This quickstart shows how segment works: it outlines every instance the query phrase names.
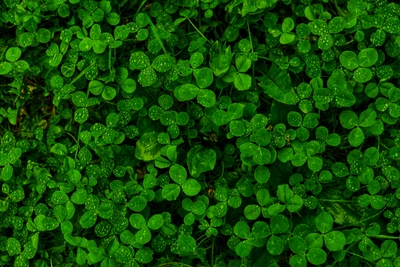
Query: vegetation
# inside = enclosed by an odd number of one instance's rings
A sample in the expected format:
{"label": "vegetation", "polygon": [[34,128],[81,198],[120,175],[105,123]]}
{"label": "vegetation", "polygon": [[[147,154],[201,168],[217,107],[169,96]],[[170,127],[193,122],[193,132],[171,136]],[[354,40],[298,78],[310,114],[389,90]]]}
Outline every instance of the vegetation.
{"label": "vegetation", "polygon": [[0,266],[73,266],[171,266],[248,267],[363,266],[400,267],[399,237],[400,223],[400,133],[398,121],[400,114],[400,6],[396,1],[382,0],[8,0],[0,1]]}

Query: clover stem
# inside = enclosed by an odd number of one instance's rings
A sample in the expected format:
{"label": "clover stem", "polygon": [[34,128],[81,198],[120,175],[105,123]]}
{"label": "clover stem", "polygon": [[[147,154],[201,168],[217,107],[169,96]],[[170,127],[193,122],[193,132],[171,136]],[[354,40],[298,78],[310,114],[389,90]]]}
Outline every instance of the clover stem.
{"label": "clover stem", "polygon": [[385,149],[390,150],[387,146],[382,143],[381,143],[380,139],[380,136],[378,136],[378,147],[377,148],[379,153],[380,151],[380,144],[383,144],[382,145]]}
{"label": "clover stem", "polygon": [[65,132],[72,138],[73,138],[73,140],[77,143],[78,143],[77,139],[70,133],[69,132]]}
{"label": "clover stem", "polygon": [[328,199],[317,199],[320,201],[324,202],[328,202],[343,203],[354,203],[354,201],[348,200],[344,200]]}
{"label": "clover stem", "polygon": [[215,266],[214,265],[214,252],[215,238],[213,238],[212,244],[211,259],[211,267]]}
{"label": "clover stem", "polygon": [[206,237],[200,241],[196,247],[197,249],[200,245],[200,244],[210,238]]}
{"label": "clover stem", "polygon": [[338,6],[337,1],[338,0],[334,0],[334,5],[338,12],[342,17],[346,17],[345,11],[344,13],[343,10]]}
{"label": "clover stem", "polygon": [[146,16],[150,24],[151,28],[155,35],[157,40],[158,41],[160,45],[163,50],[164,54],[168,54],[168,53],[161,39],[158,34],[157,30],[154,25],[151,19],[147,13],[145,13]]}
{"label": "clover stem", "polygon": [[69,84],[70,85],[74,84],[77,80],[78,80],[89,71],[92,67],[96,65],[96,63],[93,63],[87,67],[74,78]]}
{"label": "clover stem", "polygon": [[81,123],[79,126],[78,134],[77,145],[77,149],[75,153],[75,160],[77,160],[78,153],[79,149],[79,140],[80,142],[79,138],[80,140],[79,136],[80,138],[81,128]]}
{"label": "clover stem", "polygon": [[267,60],[272,61],[271,59],[261,56],[256,56],[259,58]]}
{"label": "clover stem", "polygon": [[109,48],[109,52],[108,63],[108,67],[111,75],[111,56],[112,50],[113,49]]}
{"label": "clover stem", "polygon": [[373,262],[364,257],[358,254],[348,251],[346,252],[350,254],[351,254],[351,255],[359,257],[367,261],[371,262]]}
{"label": "clover stem", "polygon": [[196,242],[201,239],[205,236],[207,235],[205,234],[201,235],[198,239],[197,237]]}
{"label": "clover stem", "polygon": [[395,239],[400,239],[400,238],[395,236],[382,235],[378,235],[376,236],[372,236],[370,237],[375,238],[389,239],[393,239],[397,240]]}
{"label": "clover stem", "polygon": [[223,89],[221,89],[219,94],[217,98],[219,100],[222,93]]}
{"label": "clover stem", "polygon": [[148,0],[143,0],[140,5],[136,12],[135,17],[137,16],[144,5],[147,1]]}
{"label": "clover stem", "polygon": [[380,152],[380,137],[378,134],[378,145],[377,148],[379,154]]}
{"label": "clover stem", "polygon": [[193,267],[190,265],[182,263],[170,262],[168,263],[164,263],[156,266],[156,267],[171,266],[171,265],[176,266],[174,265],[181,267]]}
{"label": "clover stem", "polygon": [[212,44],[204,35],[192,22],[186,15],[185,17],[195,29],[202,37],[206,39],[206,41],[210,44]]}
{"label": "clover stem", "polygon": [[222,178],[224,173],[224,162],[222,162],[222,172],[220,178]]}
{"label": "clover stem", "polygon": [[135,0],[131,2],[127,8],[127,10],[129,10],[134,7],[137,3],[137,0]]}
{"label": "clover stem", "polygon": [[[249,26],[249,22],[247,19],[247,25],[249,37],[250,42],[251,46],[251,48],[252,54],[254,52],[253,47],[252,41],[250,28]],[[256,63],[252,62],[252,74],[253,78],[255,74],[255,64]]]}
{"label": "clover stem", "polygon": [[247,25],[249,37],[250,42],[251,46],[251,51],[254,52],[253,50],[253,46],[252,42],[251,33],[248,20],[247,21]]}

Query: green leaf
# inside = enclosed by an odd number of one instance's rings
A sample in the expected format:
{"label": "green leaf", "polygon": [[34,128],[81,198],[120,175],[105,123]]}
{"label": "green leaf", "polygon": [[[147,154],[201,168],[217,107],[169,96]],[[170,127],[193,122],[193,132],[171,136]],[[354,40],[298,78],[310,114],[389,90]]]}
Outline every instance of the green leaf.
{"label": "green leaf", "polygon": [[318,47],[322,50],[327,50],[331,48],[333,46],[334,42],[334,41],[331,35],[329,34],[324,34],[320,36],[318,40]]}
{"label": "green leaf", "polygon": [[143,215],[138,213],[134,213],[129,217],[129,221],[132,227],[136,229],[142,229],[146,227],[146,220]]}
{"label": "green leaf", "polygon": [[158,141],[158,133],[154,132],[149,132],[144,134],[143,134],[137,142],[136,144],[135,153],[135,157],[140,160],[149,161],[156,159],[160,154],[160,151],[162,146]]}
{"label": "green leaf", "polygon": [[280,102],[288,105],[292,105],[296,104],[299,100],[297,94],[292,91],[291,79],[289,73],[285,71],[281,71],[274,63],[267,74],[258,79],[260,82],[260,86],[264,91],[267,94],[272,98]]}
{"label": "green leaf", "polygon": [[233,103],[228,106],[228,113],[230,120],[233,120],[241,118],[243,116],[243,112],[245,105],[240,103]]}
{"label": "green leaf", "polygon": [[381,248],[382,257],[391,257],[395,256],[398,248],[397,247],[397,243],[393,240],[386,240],[382,243]]}
{"label": "green leaf", "polygon": [[250,242],[246,240],[241,242],[235,246],[235,250],[236,254],[242,258],[245,258],[249,256],[253,247],[250,243]]}
{"label": "green leaf", "polygon": [[152,230],[156,230],[160,228],[161,228],[164,223],[164,219],[162,215],[158,214],[154,214],[156,215],[151,216],[147,222],[147,227],[151,229]]}
{"label": "green leaf", "polygon": [[290,197],[287,202],[286,204],[288,211],[292,213],[297,212],[299,212],[302,207],[304,203],[303,199],[298,195],[293,195],[295,196]]}
{"label": "green leaf", "polygon": [[181,252],[184,253],[194,253],[196,249],[196,240],[191,236],[185,234],[181,234],[183,235],[180,235],[177,241],[177,243],[181,249]]}
{"label": "green leaf", "polygon": [[8,164],[6,165],[2,168],[1,175],[1,177],[3,181],[7,181],[11,179],[13,175],[13,170],[14,170],[12,165]]}
{"label": "green leaf", "polygon": [[201,186],[199,182],[197,180],[193,179],[189,178],[191,179],[184,180],[186,181],[182,184],[182,189],[185,194],[189,196],[193,196],[197,195],[200,191],[201,190]]}
{"label": "green leaf", "polygon": [[90,211],[86,211],[80,219],[79,221],[80,225],[84,228],[90,228],[96,224],[97,219],[97,215],[96,210],[88,210]]}
{"label": "green leaf", "polygon": [[359,120],[357,115],[355,112],[351,111],[347,110],[349,111],[342,111],[339,117],[340,122],[343,127],[347,129],[351,129],[359,125]]}
{"label": "green leaf", "polygon": [[283,252],[284,248],[284,244],[283,240],[279,236],[273,235],[268,239],[267,244],[267,249],[270,254],[275,255],[279,255]]}
{"label": "green leaf", "polygon": [[339,251],[343,250],[343,249],[346,244],[346,238],[344,234],[342,232],[338,231],[332,231],[324,235],[324,241],[327,248],[331,251]]}
{"label": "green leaf", "polygon": [[92,247],[88,247],[89,252],[88,256],[90,260],[94,263],[100,262],[101,261],[106,257],[106,253],[105,249],[101,247],[99,248],[95,246],[90,246]]}
{"label": "green leaf", "polygon": [[361,50],[358,56],[358,61],[360,66],[363,67],[370,67],[374,65],[378,60],[378,52],[373,48],[366,48],[362,50]]}
{"label": "green leaf", "polygon": [[89,86],[89,90],[92,94],[96,95],[100,95],[104,89],[105,87],[105,85],[103,83],[96,80],[92,80],[94,81],[90,81]]}
{"label": "green leaf", "polygon": [[124,25],[120,25],[120,26],[115,27],[114,32],[114,36],[115,40],[122,40],[126,39],[129,35],[129,29],[128,27]]}
{"label": "green leaf", "polygon": [[240,136],[244,135],[245,131],[245,124],[244,126],[243,122],[236,120],[232,121],[231,121],[229,125],[230,133],[232,133],[233,136]]}
{"label": "green leaf", "polygon": [[176,184],[169,184],[164,187],[163,186],[162,193],[162,197],[167,200],[169,201],[173,201],[177,199],[180,193],[180,186]]}
{"label": "green leaf", "polygon": [[283,20],[282,27],[282,31],[286,33],[291,31],[293,30],[295,25],[293,19],[291,18],[286,18]]}
{"label": "green leaf", "polygon": [[307,249],[307,245],[304,239],[300,236],[293,236],[289,241],[289,246],[291,250],[292,251],[297,254],[305,254],[305,253]]}
{"label": "green leaf", "polygon": [[270,172],[268,168],[264,166],[258,166],[255,170],[254,174],[255,178],[258,183],[267,183],[270,178]]}
{"label": "green leaf", "polygon": [[200,89],[201,88],[207,88],[212,84],[214,79],[212,70],[210,68],[204,67],[205,68],[201,68],[193,70],[193,73],[196,80],[196,82]]}
{"label": "green leaf", "polygon": [[64,144],[58,143],[54,145],[54,146],[50,148],[50,152],[58,155],[66,155],[68,153],[68,149],[67,148]]}
{"label": "green leaf", "polygon": [[119,24],[120,20],[120,16],[116,13],[114,12],[110,12],[112,13],[107,14],[106,19],[109,24],[114,26]]}
{"label": "green leaf", "polygon": [[340,54],[339,59],[342,65],[346,68],[350,70],[353,70],[359,67],[358,57],[354,52],[350,51],[345,51]]}
{"label": "green leaf", "polygon": [[285,216],[281,214],[276,214],[278,215],[275,215],[271,218],[270,225],[272,233],[273,234],[281,234],[287,232],[289,229],[289,221]]}
{"label": "green leaf", "polygon": [[186,84],[176,88],[174,92],[174,96],[180,101],[188,101],[194,99],[198,94],[200,90],[198,87],[192,84]]}
{"label": "green leaf", "polygon": [[135,260],[141,263],[142,263],[146,264],[151,262],[153,259],[153,254],[154,252],[150,249],[147,247],[145,247],[138,250],[135,255]]}
{"label": "green leaf", "polygon": [[187,157],[187,162],[189,170],[189,172],[193,177],[197,178],[199,177],[201,173],[211,170],[213,170],[216,163],[216,153],[213,149],[205,148],[199,145],[193,148],[188,152]]}
{"label": "green leaf", "polygon": [[332,74],[329,78],[327,84],[329,89],[332,90],[332,91],[334,95],[338,95],[341,92],[346,91],[347,87],[347,84],[346,79],[342,72],[338,70],[334,70]]}
{"label": "green leaf", "polygon": [[181,184],[186,180],[187,176],[187,172],[185,168],[181,165],[177,164],[175,164],[171,166],[169,170],[169,174],[172,180],[176,182],[177,184]]}
{"label": "green leaf", "polygon": [[133,52],[130,57],[129,64],[129,68],[132,70],[137,70],[135,69],[141,70],[145,69],[150,66],[150,61],[148,57],[145,53],[141,51],[136,51],[138,52]]}
{"label": "green leaf", "polygon": [[193,68],[197,68],[202,65],[202,64],[204,61],[204,56],[199,52],[195,52],[195,53],[191,55],[190,59],[190,63],[192,67]]}
{"label": "green leaf", "polygon": [[290,112],[289,112],[287,116],[287,120],[290,126],[298,127],[302,126],[303,120],[303,119],[300,113],[292,111]]}
{"label": "green leaf", "polygon": [[292,43],[295,39],[296,38],[295,34],[290,32],[291,33],[284,33],[281,35],[279,40],[282,45],[286,45]]}
{"label": "green leaf", "polygon": [[323,162],[322,158],[321,158],[317,156],[311,156],[313,157],[309,157],[308,162],[308,166],[311,171],[317,172],[321,170],[323,166]]}
{"label": "green leaf", "polygon": [[152,66],[156,71],[164,73],[170,70],[174,64],[173,58],[168,54],[163,54],[165,55],[160,55],[155,58],[152,63]]}
{"label": "green leaf", "polygon": [[289,265],[292,267],[306,267],[307,265],[307,260],[305,256],[301,255],[293,255],[289,260]]}
{"label": "green leaf", "polygon": [[326,212],[322,212],[316,217],[315,221],[317,229],[323,234],[328,232],[332,229],[333,225],[333,219],[330,213]]}
{"label": "green leaf", "polygon": [[230,120],[229,113],[225,111],[221,110],[217,110],[217,111],[213,113],[212,118],[213,122],[218,126],[219,126],[227,124]]}
{"label": "green leaf", "polygon": [[11,70],[12,72],[12,67],[13,65],[11,63],[7,62],[0,62],[0,75],[4,75],[10,72]]}
{"label": "green leaf", "polygon": [[21,56],[22,55],[22,51],[17,47],[12,47],[8,49],[5,55],[5,57],[8,61],[13,62],[17,61]]}
{"label": "green leaf", "polygon": [[132,210],[136,212],[140,212],[146,208],[147,204],[147,199],[142,196],[135,196],[129,201],[128,206],[131,210]]}
{"label": "green leaf", "polygon": [[246,219],[251,220],[255,220],[260,216],[261,212],[261,207],[257,205],[251,204],[252,205],[247,205],[244,210],[244,214],[246,218]]}
{"label": "green leaf", "polygon": [[234,84],[237,89],[241,91],[247,90],[250,89],[251,85],[252,79],[250,75],[241,73],[237,73],[234,78]]}
{"label": "green leaf", "polygon": [[361,113],[359,117],[359,125],[362,127],[369,127],[373,125],[374,124],[377,117],[376,111],[372,109],[368,109],[362,112]]}
{"label": "green leaf", "polygon": [[80,108],[76,110],[74,114],[74,120],[79,123],[81,124],[87,121],[89,117],[89,112],[87,108]]}
{"label": "green leaf", "polygon": [[138,81],[143,87],[147,87],[153,85],[157,80],[157,75],[153,68],[150,65],[149,67],[142,69],[139,75],[138,80]]}
{"label": "green leaf", "polygon": [[327,258],[327,255],[325,251],[320,248],[311,248],[306,255],[308,261],[312,264],[316,265],[320,265],[326,262]]}
{"label": "green leaf", "polygon": [[359,68],[354,72],[353,76],[354,80],[359,83],[363,83],[367,82],[372,79],[373,75],[372,71],[370,69],[366,68]]}
{"label": "green leaf", "polygon": [[362,129],[358,128],[353,129],[349,134],[348,139],[351,146],[356,147],[357,147],[363,143],[365,139],[365,135]]}
{"label": "green leaf", "polygon": [[50,41],[51,37],[51,33],[48,29],[42,28],[40,28],[36,33],[36,40],[41,43],[46,43]]}
{"label": "green leaf", "polygon": [[15,238],[11,237],[7,239],[7,251],[9,255],[10,256],[19,255],[21,252],[21,245],[19,241]]}
{"label": "green leaf", "polygon": [[240,72],[246,72],[251,66],[251,61],[248,57],[244,56],[239,56],[236,60],[235,62],[237,71]]}
{"label": "green leaf", "polygon": [[120,85],[124,92],[129,93],[129,94],[134,92],[136,89],[137,85],[135,81],[133,79],[129,78],[127,79],[122,83]]}
{"label": "green leaf", "polygon": [[102,92],[102,96],[104,100],[110,101],[114,99],[116,97],[117,93],[116,89],[113,87],[109,86],[105,86],[103,91]]}
{"label": "green leaf", "polygon": [[7,116],[8,120],[12,125],[16,125],[17,124],[18,110],[13,110],[9,111],[9,112]]}
{"label": "green leaf", "polygon": [[215,105],[216,101],[216,96],[214,92],[210,90],[206,89],[203,89],[199,91],[197,97],[198,103],[205,107],[211,107]]}
{"label": "green leaf", "polygon": [[230,47],[223,49],[219,43],[220,42],[215,42],[210,52],[210,60],[209,64],[212,70],[217,77],[222,77],[228,70],[233,57],[233,53],[231,51]]}

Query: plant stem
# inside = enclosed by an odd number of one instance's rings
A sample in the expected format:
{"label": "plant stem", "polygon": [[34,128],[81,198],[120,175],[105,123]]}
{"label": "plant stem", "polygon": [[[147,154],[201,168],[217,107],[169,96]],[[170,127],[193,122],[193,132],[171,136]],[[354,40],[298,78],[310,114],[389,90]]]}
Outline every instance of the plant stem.
{"label": "plant stem", "polygon": [[192,22],[187,16],[186,18],[195,29],[203,38],[205,38],[208,43],[212,45],[212,43],[205,37],[203,33],[200,32],[200,31]]}
{"label": "plant stem", "polygon": [[187,264],[174,262],[169,262],[171,263],[165,263],[155,266],[158,267],[162,267],[175,266],[188,267],[192,267],[192,266]]}
{"label": "plant stem", "polygon": [[354,203],[354,201],[348,200],[343,200],[327,199],[317,199],[320,201],[325,202],[329,202],[344,203]]}
{"label": "plant stem", "polygon": [[399,240],[400,238],[400,237],[384,235],[379,235],[375,236],[372,236],[372,238],[377,238],[386,239],[390,239]]}
{"label": "plant stem", "polygon": [[86,68],[69,83],[69,85],[72,85],[73,84],[78,80],[89,71],[92,67],[96,65],[96,63],[93,63]]}
{"label": "plant stem", "polygon": [[164,54],[168,54],[168,53],[161,39],[158,34],[157,30],[154,25],[151,19],[147,13],[145,13],[146,16],[150,24],[151,28],[155,35],[157,40],[159,43],[164,52]]}
{"label": "plant stem", "polygon": [[215,238],[213,238],[212,244],[211,259],[211,267],[215,266],[214,265],[214,252]]}
{"label": "plant stem", "polygon": [[136,12],[135,17],[137,16],[144,5],[147,1],[148,0],[143,0]]}
{"label": "plant stem", "polygon": [[356,256],[370,262],[373,262],[364,257],[358,254],[348,251],[347,253],[351,254],[352,255]]}

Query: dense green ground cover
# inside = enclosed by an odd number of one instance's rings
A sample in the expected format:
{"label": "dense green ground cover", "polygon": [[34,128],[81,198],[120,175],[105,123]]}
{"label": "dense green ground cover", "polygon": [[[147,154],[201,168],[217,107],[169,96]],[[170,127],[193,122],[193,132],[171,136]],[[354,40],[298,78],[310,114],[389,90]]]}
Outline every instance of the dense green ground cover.
{"label": "dense green ground cover", "polygon": [[395,1],[377,0],[112,0],[5,0],[0,2],[0,266],[179,266],[250,267],[359,266],[400,267],[399,237],[400,223],[400,131],[398,125],[400,114],[400,5]]}

